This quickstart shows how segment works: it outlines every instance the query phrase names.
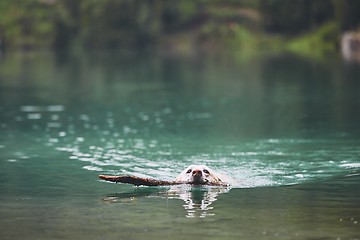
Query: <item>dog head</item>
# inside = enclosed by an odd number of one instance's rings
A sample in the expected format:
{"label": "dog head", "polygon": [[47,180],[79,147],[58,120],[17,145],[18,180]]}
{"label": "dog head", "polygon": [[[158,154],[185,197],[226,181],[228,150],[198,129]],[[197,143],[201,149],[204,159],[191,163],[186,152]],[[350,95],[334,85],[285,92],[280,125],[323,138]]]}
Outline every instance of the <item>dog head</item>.
{"label": "dog head", "polygon": [[217,183],[222,182],[219,175],[212,170],[208,167],[204,165],[191,165],[185,169],[175,180],[176,181],[194,184],[200,185],[202,184],[213,183]]}

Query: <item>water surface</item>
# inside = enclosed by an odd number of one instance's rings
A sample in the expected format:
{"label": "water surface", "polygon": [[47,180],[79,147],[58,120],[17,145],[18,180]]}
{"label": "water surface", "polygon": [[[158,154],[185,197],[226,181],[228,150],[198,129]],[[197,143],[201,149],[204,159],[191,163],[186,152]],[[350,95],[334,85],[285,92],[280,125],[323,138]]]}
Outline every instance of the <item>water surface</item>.
{"label": "water surface", "polygon": [[[161,238],[187,239],[192,237],[215,239],[359,239],[360,127],[360,67],[331,59],[326,63],[320,63],[293,56],[273,56],[259,57],[245,61],[223,56],[189,56],[181,57],[123,52],[61,55],[46,53],[8,54],[2,57],[0,67],[0,200],[1,207],[0,239],[98,238],[103,235],[108,239],[136,239]],[[236,183],[230,188],[195,187],[183,186],[176,188],[137,188],[127,185],[105,183],[97,179],[98,174],[131,174],[142,177],[172,179],[187,166],[195,163],[204,164],[235,179]]]}

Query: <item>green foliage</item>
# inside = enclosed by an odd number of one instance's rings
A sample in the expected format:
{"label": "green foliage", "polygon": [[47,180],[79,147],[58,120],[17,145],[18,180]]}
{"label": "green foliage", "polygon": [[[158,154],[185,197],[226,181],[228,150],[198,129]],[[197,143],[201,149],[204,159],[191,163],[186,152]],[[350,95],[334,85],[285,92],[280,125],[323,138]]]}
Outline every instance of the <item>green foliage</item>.
{"label": "green foliage", "polygon": [[21,1],[2,0],[0,7],[0,37],[4,39],[5,43],[10,46],[37,47],[50,44],[53,40],[52,36],[53,27],[51,19],[53,9],[48,5],[35,0]]}
{"label": "green foliage", "polygon": [[265,1],[261,1],[260,8],[264,18],[264,29],[271,32],[277,32],[279,33],[296,35],[300,33],[316,27],[334,18],[334,7],[331,0],[269,0]]}
{"label": "green foliage", "polygon": [[339,35],[339,28],[336,22],[332,21],[332,22],[327,23],[322,26],[314,31],[303,35],[291,41],[287,44],[287,48],[291,50],[300,54],[307,55],[315,56],[319,57],[326,56],[327,53],[336,52],[338,44],[337,40]]}
{"label": "green foliage", "polygon": [[290,43],[282,45],[289,49],[296,51],[308,51],[307,49],[322,49],[326,51],[334,51],[339,31],[357,28],[360,22],[360,1],[353,0],[197,0],[50,0],[0,0],[0,37],[6,48],[18,48],[45,47],[54,46],[58,48],[67,48],[75,45],[92,48],[138,47],[179,45],[181,49],[197,49],[203,46],[211,46],[211,49],[218,48],[251,52],[259,50],[278,48],[288,39],[292,39]]}

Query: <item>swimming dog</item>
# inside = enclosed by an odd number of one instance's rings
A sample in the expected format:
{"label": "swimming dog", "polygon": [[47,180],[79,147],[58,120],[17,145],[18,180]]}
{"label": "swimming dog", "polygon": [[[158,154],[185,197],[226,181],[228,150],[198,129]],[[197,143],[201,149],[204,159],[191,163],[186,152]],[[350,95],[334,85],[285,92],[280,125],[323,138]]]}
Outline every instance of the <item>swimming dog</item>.
{"label": "swimming dog", "polygon": [[218,173],[217,173],[208,167],[204,165],[191,165],[188,167],[181,173],[175,178],[175,182],[179,182],[191,184],[200,185],[224,184],[228,183],[228,177],[225,176]]}
{"label": "swimming dog", "polygon": [[185,184],[200,185],[223,186],[229,186],[232,182],[231,178],[215,172],[207,166],[203,165],[190,165],[172,181],[154,179],[152,178],[144,178],[133,176],[117,176],[103,175],[99,175],[99,179],[100,178],[107,181],[116,182],[127,183],[132,184],[137,186],[141,185],[150,186],[157,186],[174,185]]}

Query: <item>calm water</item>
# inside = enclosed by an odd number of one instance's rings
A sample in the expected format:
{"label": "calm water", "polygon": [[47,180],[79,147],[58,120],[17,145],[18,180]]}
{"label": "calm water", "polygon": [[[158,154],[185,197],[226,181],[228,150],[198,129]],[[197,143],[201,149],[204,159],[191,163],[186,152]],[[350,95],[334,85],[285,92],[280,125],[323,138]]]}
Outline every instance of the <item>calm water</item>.
{"label": "calm water", "polygon": [[[292,56],[271,56],[242,60],[221,56],[189,56],[181,57],[117,52],[106,53],[59,55],[48,53],[6,54],[0,60],[0,239],[189,239],[193,237],[199,239],[360,239],[360,66],[341,62],[336,59],[321,63]],[[132,174],[137,176],[171,179],[189,165],[195,163],[204,164],[235,179],[236,183],[230,188],[180,186],[176,187],[136,187],[99,181],[97,174]]]}

